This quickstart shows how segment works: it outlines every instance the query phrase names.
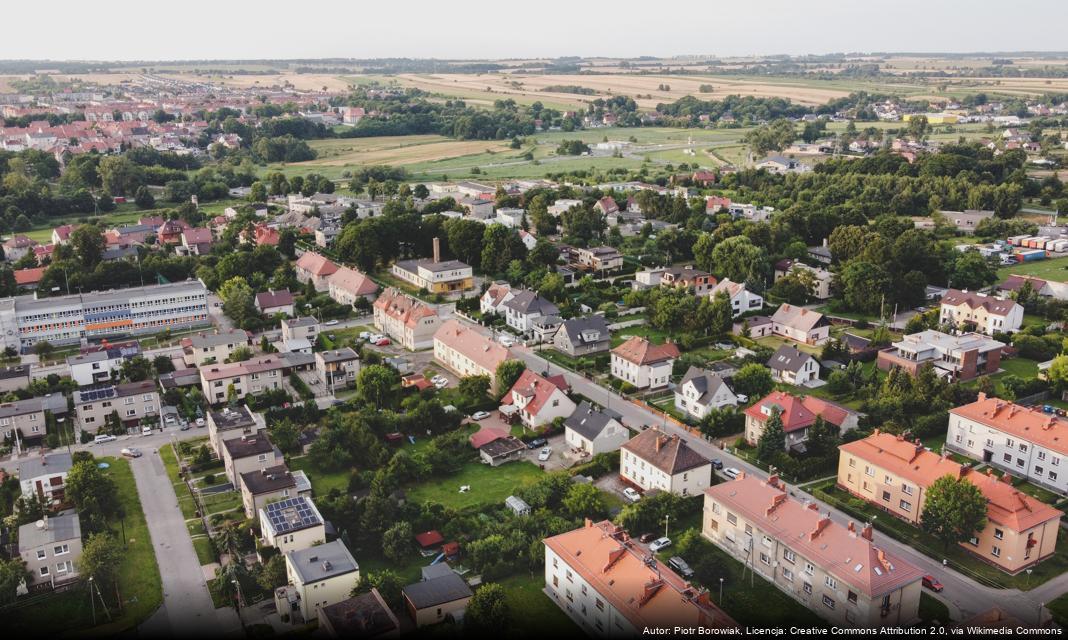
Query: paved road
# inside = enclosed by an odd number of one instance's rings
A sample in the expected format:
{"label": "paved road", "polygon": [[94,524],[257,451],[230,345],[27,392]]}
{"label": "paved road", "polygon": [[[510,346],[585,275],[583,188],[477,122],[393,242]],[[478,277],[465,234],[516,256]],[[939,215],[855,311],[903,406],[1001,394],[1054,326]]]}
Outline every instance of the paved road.
{"label": "paved road", "polygon": [[[964,618],[987,610],[996,605],[1025,621],[1038,621],[1042,605],[1068,591],[1068,573],[1058,576],[1032,591],[1024,592],[1014,589],[998,589],[987,587],[894,539],[877,532],[874,540],[886,550],[894,552],[929,573],[936,575],[946,588],[940,596],[957,608]],[[703,439],[695,437],[684,429],[621,397],[616,393],[585,378],[548,362],[530,348],[518,346],[511,349],[513,355],[523,360],[532,370],[554,374],[563,373],[574,391],[620,413],[626,426],[637,428],[641,425],[659,426],[668,432],[684,437],[692,448],[706,457],[720,459],[726,467],[734,467],[761,478],[766,478],[768,474]],[[787,489],[797,498],[813,500],[838,523],[847,524],[851,518],[794,486],[788,485]]]}

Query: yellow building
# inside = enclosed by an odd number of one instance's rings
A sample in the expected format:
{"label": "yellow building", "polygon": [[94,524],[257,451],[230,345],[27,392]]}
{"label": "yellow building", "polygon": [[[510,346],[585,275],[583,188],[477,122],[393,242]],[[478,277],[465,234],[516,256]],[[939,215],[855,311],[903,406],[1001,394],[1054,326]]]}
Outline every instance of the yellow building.
{"label": "yellow building", "polygon": [[902,115],[902,122],[908,122],[912,119],[922,116],[926,117],[928,124],[934,125],[939,124],[957,124],[959,121],[959,116],[951,113],[927,113],[923,114],[906,114]]}

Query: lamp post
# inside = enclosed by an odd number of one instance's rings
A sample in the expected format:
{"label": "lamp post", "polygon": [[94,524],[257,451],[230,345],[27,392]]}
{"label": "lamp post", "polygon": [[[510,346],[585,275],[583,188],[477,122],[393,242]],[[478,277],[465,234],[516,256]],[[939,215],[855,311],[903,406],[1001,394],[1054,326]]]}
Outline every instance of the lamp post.
{"label": "lamp post", "polygon": [[93,622],[94,626],[96,625],[95,606],[95,600],[93,590],[93,583],[94,579],[91,575],[88,580],[89,584],[89,589],[92,611]]}
{"label": "lamp post", "polygon": [[668,536],[668,531],[670,516],[670,514],[666,514],[665,517],[665,538],[669,537]]}
{"label": "lamp post", "polygon": [[231,582],[235,586],[237,594],[236,607],[236,611],[239,618],[239,622],[244,626],[242,617],[241,616],[241,590],[239,581],[235,579],[232,579]]}
{"label": "lamp post", "polygon": [[724,578],[720,576],[719,581],[719,604],[722,608],[723,602],[723,592]]}

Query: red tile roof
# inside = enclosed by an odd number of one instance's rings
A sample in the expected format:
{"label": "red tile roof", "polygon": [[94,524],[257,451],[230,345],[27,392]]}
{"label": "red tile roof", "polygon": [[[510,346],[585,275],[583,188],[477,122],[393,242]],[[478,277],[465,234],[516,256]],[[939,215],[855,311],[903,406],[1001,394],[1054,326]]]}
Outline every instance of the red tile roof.
{"label": "red tile roof", "polygon": [[302,254],[295,264],[296,268],[304,270],[310,273],[314,276],[328,276],[338,271],[338,266],[328,259],[320,254],[308,251]]}
{"label": "red tile roof", "polygon": [[765,407],[776,406],[780,408],[784,431],[790,432],[806,428],[813,425],[818,415],[831,424],[841,427],[850,414],[848,410],[834,403],[812,396],[798,397],[782,391],[774,391],[745,410],[745,414],[763,423],[770,417],[761,410]]}
{"label": "red tile roof", "polygon": [[667,360],[679,357],[680,353],[678,347],[673,343],[667,343],[660,345],[653,344],[646,338],[639,336],[633,336],[612,350],[614,355],[640,366],[655,364]]}
{"label": "red tile roof", "polygon": [[972,403],[951,409],[951,413],[993,428],[1068,456],[1068,421],[1053,414],[1047,414],[1034,407],[1027,407],[993,397],[987,397],[985,393],[980,393],[977,401]]}
{"label": "red tile roof", "polygon": [[509,357],[508,349],[488,337],[483,335],[472,327],[465,326],[455,319],[451,319],[442,325],[435,334],[434,340],[468,358],[480,367],[494,375],[499,365]]}
{"label": "red tile roof", "polygon": [[477,450],[489,443],[499,439],[506,438],[510,433],[503,429],[495,427],[485,426],[473,434],[469,438],[469,442],[472,447]]}
{"label": "red tile roof", "polygon": [[17,286],[23,286],[40,283],[46,270],[45,266],[15,270],[14,274]]}
{"label": "red tile roof", "polygon": [[506,397],[511,398],[518,396],[530,398],[522,410],[533,416],[537,416],[541,409],[557,391],[566,392],[568,388],[566,380],[562,374],[546,378],[529,369],[525,369]]}
{"label": "red tile roof", "polygon": [[393,287],[385,289],[374,303],[374,307],[381,310],[387,315],[403,322],[406,326],[413,327],[423,318],[436,315],[437,311],[411,296],[402,293]]}
{"label": "red tile roof", "polygon": [[416,542],[422,547],[425,548],[433,547],[441,544],[444,542],[444,538],[440,532],[435,529],[415,535]]}

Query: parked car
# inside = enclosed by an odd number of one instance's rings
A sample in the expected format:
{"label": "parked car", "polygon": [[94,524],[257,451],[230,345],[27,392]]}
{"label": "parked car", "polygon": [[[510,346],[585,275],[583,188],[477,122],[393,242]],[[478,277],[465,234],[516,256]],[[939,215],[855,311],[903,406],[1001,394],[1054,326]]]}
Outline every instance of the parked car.
{"label": "parked car", "polygon": [[723,468],[723,464],[721,460],[717,459],[713,459],[712,461],[712,465],[715,470],[722,470]]}
{"label": "parked car", "polygon": [[688,578],[693,576],[694,572],[685,560],[678,556],[674,556],[669,559],[668,565],[683,577]]}
{"label": "parked car", "polygon": [[935,592],[943,592],[944,586],[932,575],[928,574],[923,576],[921,582],[922,586]]}
{"label": "parked car", "polygon": [[141,435],[144,436],[149,436],[153,434],[153,430],[152,427],[148,426],[143,426],[141,431]]}
{"label": "parked car", "polygon": [[183,422],[180,427],[179,426],[180,431],[185,431],[190,429],[191,427],[187,422]]}
{"label": "parked car", "polygon": [[371,332],[367,331],[361,331],[358,335],[359,338],[363,340],[367,340],[372,336]]}
{"label": "parked car", "polygon": [[447,383],[447,379],[443,376],[439,375],[436,375],[431,378],[431,382],[435,384],[443,383]]}
{"label": "parked car", "polygon": [[376,346],[388,346],[392,343],[388,337],[382,337],[378,340],[372,343]]}
{"label": "parked car", "polygon": [[173,424],[177,421],[177,417],[173,414],[167,414],[164,418],[164,422],[167,424]]}
{"label": "parked car", "polygon": [[649,546],[649,550],[654,553],[671,546],[672,542],[669,537],[660,537],[652,542]]}
{"label": "parked car", "polygon": [[116,439],[115,435],[103,434],[99,434],[94,437],[94,444],[100,444],[108,442],[115,441]]}
{"label": "parked car", "polygon": [[553,450],[549,447],[544,447],[540,452],[538,456],[538,460],[542,462],[548,461],[550,458]]}
{"label": "parked car", "polygon": [[639,538],[640,543],[648,543],[655,539],[655,533],[643,533]]}
{"label": "parked car", "polygon": [[135,458],[142,456],[141,450],[134,448],[123,448],[120,452],[122,456],[129,458]]}
{"label": "parked car", "polygon": [[731,479],[736,479],[740,473],[739,469],[731,467],[724,470],[724,475]]}
{"label": "parked car", "polygon": [[502,335],[498,338],[499,343],[506,347],[512,347],[515,343],[514,338],[506,334]]}
{"label": "parked car", "polygon": [[627,487],[622,491],[625,497],[632,502],[638,502],[641,498],[641,494],[632,487]]}
{"label": "parked car", "polygon": [[547,444],[547,440],[544,438],[536,438],[528,443],[528,449],[535,449],[543,446]]}
{"label": "parked car", "polygon": [[199,428],[204,427],[206,423],[205,422],[204,418],[197,418],[195,422],[196,426]]}
{"label": "parked car", "polygon": [[335,319],[331,319],[333,320],[329,320],[324,323],[325,326],[333,326],[339,324],[339,321]]}
{"label": "parked car", "polygon": [[485,411],[477,411],[470,416],[472,420],[479,421],[488,418],[490,415],[490,413]]}

